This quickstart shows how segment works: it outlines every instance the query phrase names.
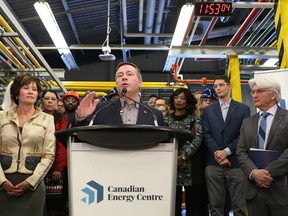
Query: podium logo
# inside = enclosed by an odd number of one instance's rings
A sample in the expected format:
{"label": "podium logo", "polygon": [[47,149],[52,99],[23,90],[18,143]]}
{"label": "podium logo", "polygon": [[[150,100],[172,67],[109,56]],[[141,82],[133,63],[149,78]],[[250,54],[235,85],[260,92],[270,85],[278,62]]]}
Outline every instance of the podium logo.
{"label": "podium logo", "polygon": [[96,204],[102,201],[103,201],[103,186],[99,184],[92,180],[91,181],[87,183],[87,187],[84,188],[80,191],[83,191],[86,195],[85,197],[81,199],[81,201],[89,205],[95,202],[96,192],[97,194]]}

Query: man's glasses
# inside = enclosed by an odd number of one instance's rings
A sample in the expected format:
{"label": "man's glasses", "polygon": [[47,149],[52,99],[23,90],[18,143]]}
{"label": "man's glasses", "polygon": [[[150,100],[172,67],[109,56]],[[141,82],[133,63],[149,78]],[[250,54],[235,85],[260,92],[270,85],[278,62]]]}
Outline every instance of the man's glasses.
{"label": "man's glasses", "polygon": [[224,87],[225,85],[229,85],[229,83],[220,83],[218,84],[214,84],[213,88],[216,89],[217,89],[218,85],[220,87]]}
{"label": "man's glasses", "polygon": [[251,92],[252,97],[256,92],[257,96],[259,94],[261,94],[265,92],[269,91],[269,89],[265,88],[261,88],[263,89],[253,90]]}
{"label": "man's glasses", "polygon": [[77,99],[73,98],[68,98],[64,99],[64,102],[69,103],[76,103],[79,101]]}

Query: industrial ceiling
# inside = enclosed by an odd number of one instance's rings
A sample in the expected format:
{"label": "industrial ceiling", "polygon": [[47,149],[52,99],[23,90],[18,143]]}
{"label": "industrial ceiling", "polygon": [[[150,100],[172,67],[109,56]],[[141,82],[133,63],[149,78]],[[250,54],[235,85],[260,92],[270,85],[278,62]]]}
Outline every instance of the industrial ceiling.
{"label": "industrial ceiling", "polygon": [[[212,56],[217,62],[217,54],[220,58],[228,54],[237,54],[243,57],[241,64],[244,68],[255,67],[266,68],[261,66],[262,62],[271,57],[277,57],[277,50],[275,46],[276,34],[275,29],[273,3],[268,0],[257,0],[230,1],[233,5],[233,14],[228,17],[194,17],[193,24],[182,47],[174,47],[174,53],[178,54],[177,58],[195,61],[194,59]],[[65,85],[59,81],[65,79],[64,72],[68,71],[51,39],[48,34],[33,6],[36,0],[0,0],[0,11],[5,23],[12,28],[8,32],[1,22],[2,30],[0,39],[3,44],[0,55],[1,68],[0,73],[2,92],[10,78],[19,72],[30,71],[47,80],[47,88],[50,80],[55,81],[59,90],[66,91]],[[133,55],[143,55],[144,59],[147,53],[160,52],[166,56],[171,48],[170,44],[181,8],[186,3],[194,4],[195,0],[188,1],[180,0],[110,0],[110,26],[111,30],[109,34],[111,51],[116,57],[117,61],[129,61]],[[107,22],[108,0],[47,0],[77,64],[80,69],[74,73],[81,73],[82,67],[88,64],[103,63],[97,56],[102,53],[102,45],[107,35]],[[22,63],[29,62],[20,67],[11,62],[13,57],[8,57],[3,50],[4,46],[17,59]],[[159,63],[155,73],[163,74],[168,58]],[[17,37],[27,48],[27,53],[14,41]],[[15,42],[15,48],[6,40]],[[36,60],[31,60],[29,52]],[[196,77],[202,77],[201,73]],[[20,55],[18,51],[25,54]]]}

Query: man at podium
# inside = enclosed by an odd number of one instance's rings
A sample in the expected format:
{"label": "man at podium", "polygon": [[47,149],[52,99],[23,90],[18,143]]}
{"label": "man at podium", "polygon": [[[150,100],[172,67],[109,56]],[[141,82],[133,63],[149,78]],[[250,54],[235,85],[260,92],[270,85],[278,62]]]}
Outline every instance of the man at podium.
{"label": "man at podium", "polygon": [[162,112],[152,107],[149,107],[140,101],[140,89],[143,82],[141,72],[137,66],[130,62],[123,62],[118,64],[115,76],[116,86],[120,97],[116,100],[99,103],[99,99],[93,99],[97,96],[95,92],[91,92],[83,99],[78,108],[76,115],[76,121],[73,126],[80,126],[96,124],[139,124],[146,125],[165,126]]}

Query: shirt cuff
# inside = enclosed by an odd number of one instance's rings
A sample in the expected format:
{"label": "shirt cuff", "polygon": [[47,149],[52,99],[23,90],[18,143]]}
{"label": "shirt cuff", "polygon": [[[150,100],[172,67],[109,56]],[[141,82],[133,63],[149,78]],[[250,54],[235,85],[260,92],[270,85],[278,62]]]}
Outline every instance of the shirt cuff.
{"label": "shirt cuff", "polygon": [[252,176],[253,172],[257,169],[254,169],[254,171],[253,169],[249,175],[249,180],[254,180]]}
{"label": "shirt cuff", "polygon": [[232,154],[231,150],[227,147],[227,148],[224,149],[224,150],[228,156]]}
{"label": "shirt cuff", "polygon": [[88,117],[84,117],[80,118],[77,113],[76,111],[75,115],[75,119],[78,123],[79,122],[87,118]]}

